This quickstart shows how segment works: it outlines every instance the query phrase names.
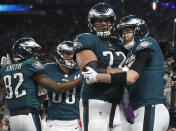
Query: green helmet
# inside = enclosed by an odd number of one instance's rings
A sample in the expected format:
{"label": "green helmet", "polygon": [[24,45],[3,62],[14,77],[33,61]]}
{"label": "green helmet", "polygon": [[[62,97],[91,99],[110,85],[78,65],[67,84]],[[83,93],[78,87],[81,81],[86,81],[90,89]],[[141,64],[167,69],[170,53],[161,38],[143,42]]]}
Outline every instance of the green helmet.
{"label": "green helmet", "polygon": [[[98,36],[102,38],[107,38],[111,36],[113,31],[115,30],[116,16],[112,8],[105,3],[99,3],[95,5],[94,5],[89,12],[88,17],[88,26],[91,32],[96,34]],[[111,29],[109,30],[102,31],[100,32],[96,31],[96,29],[94,25],[94,22],[98,19],[105,19],[109,21],[111,21]]]}
{"label": "green helmet", "polygon": [[132,42],[126,45],[125,46],[126,49],[130,49],[134,46],[135,42],[139,40],[139,39],[143,37],[148,36],[149,32],[148,26],[146,22],[144,20],[137,17],[133,15],[129,15],[121,19],[118,25],[117,26],[118,33],[120,38],[123,44],[122,37],[122,30],[126,28],[130,28],[134,30],[134,42]]}
{"label": "green helmet", "polygon": [[38,43],[37,44],[33,38],[25,37],[23,38],[22,38],[18,40],[13,44],[12,51],[14,61],[18,62],[19,61],[23,61],[29,59],[37,59],[38,61],[38,54],[40,53],[38,53],[41,48],[41,47]]}
{"label": "green helmet", "polygon": [[[64,54],[73,54],[73,42],[71,41],[64,41],[60,43],[59,44],[56,48],[54,52],[54,57],[57,63],[62,66],[66,67],[70,69],[75,69],[77,68],[77,64],[76,63],[74,59],[73,61],[73,55],[72,57],[68,56],[70,57],[65,57]],[[67,61],[69,60],[70,62]]]}

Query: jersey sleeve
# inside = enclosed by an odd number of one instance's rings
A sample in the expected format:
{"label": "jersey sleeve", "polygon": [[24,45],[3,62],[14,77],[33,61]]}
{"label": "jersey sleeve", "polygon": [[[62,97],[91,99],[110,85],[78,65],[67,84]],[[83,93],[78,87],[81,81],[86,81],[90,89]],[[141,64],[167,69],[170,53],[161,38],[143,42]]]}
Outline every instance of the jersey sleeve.
{"label": "jersey sleeve", "polygon": [[27,75],[34,76],[41,74],[44,74],[45,73],[43,65],[38,61],[32,60],[30,60],[26,62],[24,67],[23,70],[24,70],[29,74]]}
{"label": "jersey sleeve", "polygon": [[52,64],[48,63],[44,64],[43,68],[44,66],[44,70],[47,76],[49,74],[53,71],[51,71],[52,67]]}
{"label": "jersey sleeve", "polygon": [[[146,50],[143,50],[139,52],[136,56],[134,63],[132,65],[129,63],[129,68],[137,72],[141,75],[144,70],[145,67],[151,62],[152,58],[152,56],[150,52]],[[127,66],[128,68],[128,65],[126,65]]]}
{"label": "jersey sleeve", "polygon": [[48,64],[44,64],[43,67],[45,72],[47,72],[48,66]]}
{"label": "jersey sleeve", "polygon": [[87,50],[85,49],[91,50],[95,50],[96,48],[96,36],[92,34],[88,33],[84,33],[86,34],[81,34],[75,37],[74,42],[74,54],[75,54],[80,51],[83,50]]}
{"label": "jersey sleeve", "polygon": [[148,38],[142,39],[140,40],[138,46],[136,48],[136,52],[139,52],[143,50],[146,50],[150,52],[154,51],[155,47],[157,43],[157,41],[151,38],[147,37]]}

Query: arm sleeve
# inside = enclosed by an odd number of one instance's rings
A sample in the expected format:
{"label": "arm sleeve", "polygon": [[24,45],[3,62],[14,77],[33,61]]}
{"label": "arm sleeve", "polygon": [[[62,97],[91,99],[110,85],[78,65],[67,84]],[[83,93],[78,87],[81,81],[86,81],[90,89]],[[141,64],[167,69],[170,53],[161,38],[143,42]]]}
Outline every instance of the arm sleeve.
{"label": "arm sleeve", "polygon": [[34,76],[42,74],[46,74],[45,73],[43,66],[40,62],[32,60],[30,61],[27,63],[26,62],[25,70],[26,70],[28,75],[33,77]]}
{"label": "arm sleeve", "polygon": [[92,61],[88,63],[87,63],[84,68],[83,70],[86,71],[85,67],[88,66],[94,69],[96,72],[101,73],[107,73],[107,72],[106,68],[104,68],[100,67],[97,61]]}
{"label": "arm sleeve", "polygon": [[150,50],[145,49],[147,50],[143,50],[139,51],[136,55],[136,58],[134,62],[130,68],[130,69],[135,71],[139,73],[140,75],[144,70],[145,67],[147,67],[145,66],[149,64],[152,58],[152,56],[150,52],[148,51]]}

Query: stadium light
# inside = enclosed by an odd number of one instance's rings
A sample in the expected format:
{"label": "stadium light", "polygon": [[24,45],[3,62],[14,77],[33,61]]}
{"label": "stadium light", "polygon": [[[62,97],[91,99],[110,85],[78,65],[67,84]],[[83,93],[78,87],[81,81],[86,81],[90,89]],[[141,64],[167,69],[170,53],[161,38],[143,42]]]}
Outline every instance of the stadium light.
{"label": "stadium light", "polygon": [[157,3],[154,1],[152,5],[152,9],[155,10],[157,9]]}
{"label": "stadium light", "polygon": [[22,4],[18,5],[14,4],[8,5],[4,4],[2,5],[1,3],[0,8],[0,12],[4,12],[17,11],[29,11],[34,7],[31,5]]}
{"label": "stadium light", "polygon": [[159,5],[167,7],[167,8],[176,9],[176,4],[175,3],[171,1],[172,2],[160,2]]}

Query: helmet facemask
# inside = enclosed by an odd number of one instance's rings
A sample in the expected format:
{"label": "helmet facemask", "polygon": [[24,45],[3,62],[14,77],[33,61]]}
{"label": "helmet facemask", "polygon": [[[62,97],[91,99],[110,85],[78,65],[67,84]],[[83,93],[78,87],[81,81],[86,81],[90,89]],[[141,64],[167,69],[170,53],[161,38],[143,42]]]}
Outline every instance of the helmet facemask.
{"label": "helmet facemask", "polygon": [[116,16],[115,15],[113,9],[109,7],[105,4],[104,3],[100,3],[96,5],[89,11],[88,20],[88,27],[89,27],[91,32],[104,39],[109,38],[112,34],[112,33],[115,29]]}
{"label": "helmet facemask", "polygon": [[69,69],[73,69],[77,68],[77,64],[76,63],[73,59],[73,45],[72,41],[70,44],[70,41],[65,41],[63,42],[57,46],[56,52],[55,53],[54,58],[58,64],[65,67]]}
{"label": "helmet facemask", "polygon": [[99,18],[101,19],[96,19],[92,20],[93,26],[92,27],[97,36],[101,37],[102,38],[108,38],[110,36],[113,29],[114,25],[112,25],[112,18],[105,18],[107,19],[103,18]]}

